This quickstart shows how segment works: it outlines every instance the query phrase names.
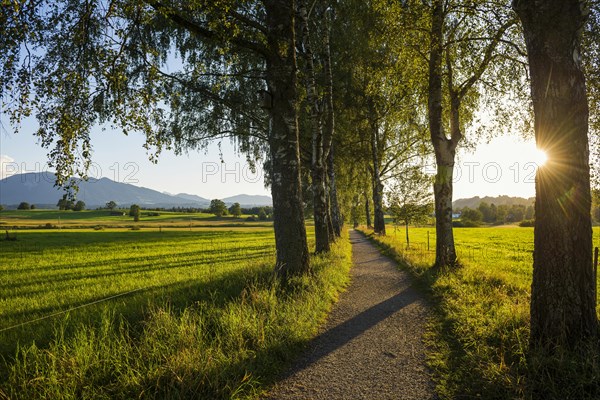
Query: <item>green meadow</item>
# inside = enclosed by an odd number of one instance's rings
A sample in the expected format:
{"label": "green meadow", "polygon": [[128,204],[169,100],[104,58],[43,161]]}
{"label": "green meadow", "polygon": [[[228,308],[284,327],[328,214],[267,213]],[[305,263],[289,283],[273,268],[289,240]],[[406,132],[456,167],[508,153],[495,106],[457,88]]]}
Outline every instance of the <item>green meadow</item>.
{"label": "green meadow", "polygon": [[67,211],[39,209],[35,210],[0,210],[0,229],[7,230],[25,228],[29,229],[36,228],[42,229],[81,228],[101,227],[108,228],[122,228],[135,226],[142,227],[170,228],[219,227],[238,226],[247,227],[251,226],[262,227],[272,226],[272,222],[264,221],[247,221],[248,215],[244,215],[239,218],[231,216],[217,217],[211,214],[167,211],[157,211],[141,210],[140,222],[134,222],[132,217],[128,215],[129,210],[87,210],[79,211],[65,210]]}
{"label": "green meadow", "polygon": [[[435,310],[435,316],[429,325],[427,341],[430,349],[429,365],[434,372],[437,391],[442,398],[529,399],[537,398],[566,399],[587,399],[600,398],[600,352],[595,344],[578,352],[565,352],[551,356],[529,353],[529,308],[533,255],[533,228],[509,226],[474,228],[455,228],[454,232],[460,267],[452,270],[436,270],[431,267],[435,259],[435,227],[409,228],[410,246],[407,247],[404,227],[388,227],[388,235],[384,237],[372,237],[387,253],[396,258],[416,277],[418,282],[428,294]],[[594,244],[598,247],[600,240],[600,228],[594,229]]]}
{"label": "green meadow", "polygon": [[[1,330],[76,307],[85,306],[71,313],[76,319],[87,318],[97,314],[111,296],[121,296],[107,302],[119,307],[121,313],[133,314],[150,299],[168,300],[175,304],[185,302],[187,298],[210,295],[211,287],[218,283],[222,290],[227,282],[234,282],[230,275],[274,261],[273,234],[270,229],[253,229],[249,231],[214,230],[190,231],[72,230],[40,231],[30,230],[18,232],[17,241],[0,241],[0,285],[3,295],[0,304]],[[2,332],[1,350],[5,355],[21,339],[29,336],[42,341],[52,333],[50,320],[42,320]],[[101,305],[84,306],[100,300]]]}
{"label": "green meadow", "polygon": [[[51,398],[64,399],[95,398],[245,398],[257,396],[313,335],[339,293],[347,285],[351,250],[346,240],[341,240],[327,256],[313,257],[314,277],[294,280],[284,288],[273,277],[274,237],[272,228],[249,224],[232,227],[164,227],[157,225],[137,230],[108,228],[109,224],[99,229],[16,229],[16,241],[0,240],[0,355],[0,398],[20,399]],[[54,213],[28,212],[39,221],[54,219]],[[104,217],[88,211],[89,223],[97,224]]]}

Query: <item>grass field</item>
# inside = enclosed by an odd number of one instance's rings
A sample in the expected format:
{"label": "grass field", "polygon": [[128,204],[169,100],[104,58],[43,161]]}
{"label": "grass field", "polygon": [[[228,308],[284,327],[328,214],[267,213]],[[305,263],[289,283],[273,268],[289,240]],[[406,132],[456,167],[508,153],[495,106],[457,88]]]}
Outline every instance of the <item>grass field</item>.
{"label": "grass field", "polygon": [[[220,281],[227,282],[231,274],[258,263],[268,264],[274,260],[273,236],[272,229],[253,229],[242,231],[220,230],[185,231],[75,230],[40,231],[30,230],[19,232],[18,241],[0,241],[0,289],[3,294],[0,304],[0,330],[54,313],[124,293],[133,292],[112,302],[120,305],[120,312],[133,315],[148,298],[167,298],[176,305],[189,297],[208,296],[212,285],[218,284],[220,289],[224,289]],[[28,338],[28,332],[34,331],[36,340],[43,339],[52,333],[47,320],[0,333],[0,350],[4,354],[13,351],[17,338]],[[78,309],[76,320],[85,315],[97,315],[98,307]],[[202,293],[194,289],[202,287]]]}
{"label": "grass field", "polygon": [[[600,353],[597,346],[585,349],[585,354],[564,353],[558,357],[530,353],[528,348],[529,332],[529,307],[532,272],[533,228],[508,226],[483,228],[454,228],[455,238],[461,267],[455,270],[441,271],[432,269],[435,253],[435,228],[410,228],[411,247],[407,248],[403,227],[396,230],[388,228],[388,236],[374,238],[387,252],[401,260],[430,294],[437,315],[430,325],[427,341],[431,350],[429,363],[435,373],[437,390],[442,398],[529,399],[537,398],[552,399],[600,399]],[[598,245],[600,234],[599,228],[594,228],[594,244]]]}
{"label": "grass field", "polygon": [[63,211],[38,209],[40,210],[0,210],[0,229],[39,228],[88,228],[97,226],[119,228],[135,226],[142,227],[166,227],[178,228],[242,226],[246,227],[250,226],[265,227],[271,226],[273,222],[263,221],[252,222],[246,221],[247,215],[236,218],[229,216],[217,217],[211,214],[164,211],[151,211],[141,210],[140,221],[136,223],[128,214],[128,210],[116,210],[126,215],[111,215],[111,211],[105,210]]}
{"label": "grass field", "polygon": [[273,280],[274,244],[272,228],[246,226],[237,228],[183,229],[87,229],[19,230],[16,241],[0,241],[0,352],[5,361],[0,368],[0,398],[178,398],[192,395],[203,398],[242,398],[256,395],[314,333],[339,292],[347,282],[350,250],[348,243],[339,243],[329,256],[313,258],[314,277],[296,280],[284,289]]}

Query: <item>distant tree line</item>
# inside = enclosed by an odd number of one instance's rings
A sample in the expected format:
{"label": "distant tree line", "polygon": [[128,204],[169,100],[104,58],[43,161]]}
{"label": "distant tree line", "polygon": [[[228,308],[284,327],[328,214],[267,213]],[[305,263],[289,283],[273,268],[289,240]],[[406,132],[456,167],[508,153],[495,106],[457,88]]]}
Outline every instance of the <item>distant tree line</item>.
{"label": "distant tree line", "polygon": [[532,220],[535,216],[534,206],[532,205],[527,206],[514,204],[515,205],[501,205],[497,206],[493,203],[481,202],[479,206],[475,209],[464,207],[461,213],[461,222],[471,222],[476,223],[483,222],[493,224],[501,224],[515,222],[520,222],[524,220]]}
{"label": "distant tree line", "polygon": [[[169,208],[159,207],[142,207],[136,204],[131,205],[129,211],[129,215],[137,218],[141,215],[141,211],[156,211],[154,212],[166,211],[182,213],[200,213],[213,214],[219,217],[227,215],[231,215],[235,218],[239,218],[243,215],[248,215],[250,220],[254,219],[263,220],[268,220],[273,218],[273,206],[257,206],[248,208],[244,208],[237,202],[228,207],[221,199],[213,199],[208,208],[188,207],[173,207]],[[78,206],[65,197],[59,201],[58,207],[64,210],[73,209]],[[113,211],[118,209],[118,204],[114,201],[108,201],[105,206],[98,209],[107,209]],[[85,202],[82,206],[85,207]]]}

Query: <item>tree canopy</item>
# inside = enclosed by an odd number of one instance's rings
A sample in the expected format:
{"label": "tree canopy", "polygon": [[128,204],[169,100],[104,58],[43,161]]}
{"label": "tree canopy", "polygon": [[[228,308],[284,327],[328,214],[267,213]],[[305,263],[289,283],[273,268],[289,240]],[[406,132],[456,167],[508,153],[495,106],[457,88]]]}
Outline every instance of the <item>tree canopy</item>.
{"label": "tree canopy", "polygon": [[219,199],[212,199],[209,208],[210,213],[214,214],[215,216],[220,217],[227,214],[228,210],[225,203],[221,200]]}

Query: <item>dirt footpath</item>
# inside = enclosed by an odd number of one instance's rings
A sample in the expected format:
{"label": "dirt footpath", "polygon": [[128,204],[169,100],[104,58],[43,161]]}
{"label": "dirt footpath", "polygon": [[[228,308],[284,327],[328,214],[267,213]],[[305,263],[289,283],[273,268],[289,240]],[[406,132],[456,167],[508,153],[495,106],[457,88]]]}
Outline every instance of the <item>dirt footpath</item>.
{"label": "dirt footpath", "polygon": [[318,336],[314,339],[293,367],[270,392],[266,399],[420,399],[435,399],[432,384],[425,366],[422,338],[428,313],[428,307],[419,292],[412,288],[410,279],[407,274],[398,270],[395,262],[384,256],[360,232],[350,231],[350,238],[353,248],[352,282],[347,291],[342,294]]}

